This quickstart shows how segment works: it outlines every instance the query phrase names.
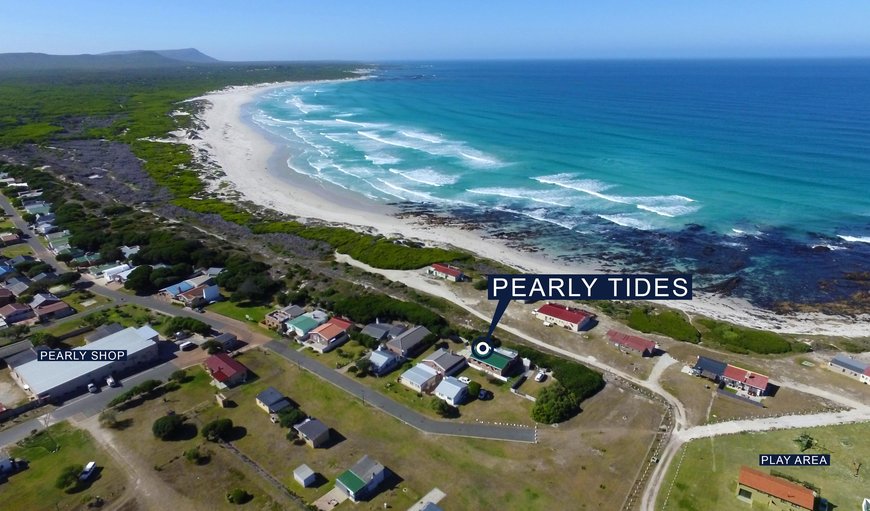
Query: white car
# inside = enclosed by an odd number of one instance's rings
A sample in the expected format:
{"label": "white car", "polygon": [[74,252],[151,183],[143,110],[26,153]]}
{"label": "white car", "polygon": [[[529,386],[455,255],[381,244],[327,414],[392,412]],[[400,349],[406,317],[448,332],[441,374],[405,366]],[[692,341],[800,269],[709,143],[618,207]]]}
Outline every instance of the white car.
{"label": "white car", "polygon": [[117,383],[113,376],[109,375],[106,379],[106,382],[109,387],[113,387],[117,386]]}
{"label": "white car", "polygon": [[97,393],[98,391],[98,387],[93,383],[88,383],[87,388],[88,392],[93,393]]}
{"label": "white car", "polygon": [[545,372],[541,371],[539,371],[535,376],[535,378],[534,378],[536,382],[543,382],[546,378],[547,376]]}
{"label": "white car", "polygon": [[468,384],[471,382],[470,378],[463,376],[462,376],[458,378],[459,381],[467,385]]}
{"label": "white car", "polygon": [[90,478],[94,471],[96,467],[95,461],[89,461],[86,465],[79,477],[80,481],[85,481]]}

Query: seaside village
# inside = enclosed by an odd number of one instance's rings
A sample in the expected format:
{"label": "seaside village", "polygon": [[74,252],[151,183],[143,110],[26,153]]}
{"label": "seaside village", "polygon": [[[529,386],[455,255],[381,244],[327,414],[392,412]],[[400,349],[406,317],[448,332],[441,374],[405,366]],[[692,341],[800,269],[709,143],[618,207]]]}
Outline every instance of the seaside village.
{"label": "seaside village", "polygon": [[[85,323],[75,328],[58,330],[52,337],[37,335],[44,329],[108,306],[106,296],[122,294],[120,289],[136,268],[137,246],[120,246],[121,259],[106,260],[101,254],[78,250],[70,246],[70,233],[56,227],[50,205],[40,200],[41,192],[3,174],[0,180],[19,213],[4,218],[0,240],[4,251],[0,261],[0,328],[8,333],[0,345],[0,356],[6,364],[5,373],[22,391],[17,402],[0,402],[0,418],[5,422],[39,407],[56,405],[80,395],[118,385],[144,371],[156,370],[169,357],[181,358],[207,371],[217,404],[223,407],[247,393],[233,393],[234,389],[257,384],[252,372],[238,357],[254,347],[234,332],[177,330],[160,332],[149,323],[133,324],[129,317],[98,325]],[[255,327],[275,332],[293,352],[309,352],[306,356],[342,377],[364,374],[407,390],[412,400],[427,396],[444,403],[436,408],[443,419],[455,416],[455,412],[472,402],[498,409],[505,399],[536,399],[523,385],[547,385],[555,376],[545,367],[538,367],[514,350],[499,346],[485,359],[470,351],[467,338],[446,342],[422,325],[377,320],[365,325],[306,304],[291,304],[269,311]],[[303,413],[293,399],[294,388],[269,385],[232,406],[254,406],[264,420],[288,428],[290,435],[314,449],[329,449],[342,438],[330,425],[330,416],[313,417]],[[682,371],[710,381],[720,395],[754,406],[761,406],[777,392],[769,377],[721,360],[700,356]],[[365,453],[344,468],[315,506],[327,510],[344,500],[370,500],[385,489],[385,482],[392,478],[389,468]],[[200,268],[142,299],[196,316],[223,298],[216,280],[222,268]],[[532,314],[543,326],[583,333],[599,327],[594,314],[565,302],[535,304]],[[36,352],[47,349],[124,349],[128,354],[126,361],[54,362],[47,371]],[[655,341],[609,328],[602,336],[618,351],[631,357],[650,358],[664,353]],[[752,500],[754,494],[775,495],[782,484],[747,469],[740,473],[740,498]],[[829,369],[870,384],[870,365],[839,354],[830,360]],[[326,464],[291,466],[293,478],[301,488],[322,486]],[[434,264],[422,271],[427,277],[457,284],[467,279],[461,268],[445,264]],[[439,492],[433,491],[414,510],[438,511]],[[365,348],[349,356],[342,350],[350,341]],[[510,394],[496,394],[493,389],[509,381]],[[27,227],[18,230],[14,221],[20,215]],[[812,509],[792,500],[790,509]],[[80,339],[78,345],[63,344],[66,339]]]}

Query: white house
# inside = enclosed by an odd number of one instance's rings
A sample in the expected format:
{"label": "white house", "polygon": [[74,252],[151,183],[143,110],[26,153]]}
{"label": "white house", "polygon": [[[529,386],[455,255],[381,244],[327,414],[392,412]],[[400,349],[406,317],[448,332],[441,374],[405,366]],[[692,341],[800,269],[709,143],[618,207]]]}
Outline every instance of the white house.
{"label": "white house", "polygon": [[434,393],[435,396],[453,406],[457,406],[464,402],[468,396],[467,385],[456,378],[452,376],[447,376],[436,386]]}

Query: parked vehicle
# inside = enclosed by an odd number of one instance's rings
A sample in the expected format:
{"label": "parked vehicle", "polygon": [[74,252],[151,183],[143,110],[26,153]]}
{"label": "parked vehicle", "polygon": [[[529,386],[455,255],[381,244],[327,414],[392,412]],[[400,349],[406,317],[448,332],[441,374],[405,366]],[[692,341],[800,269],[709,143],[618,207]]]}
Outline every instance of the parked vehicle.
{"label": "parked vehicle", "polygon": [[98,387],[93,383],[88,383],[87,388],[89,393],[97,393],[98,391]]}
{"label": "parked vehicle", "polygon": [[179,345],[179,348],[183,351],[187,351],[192,349],[196,346],[193,342],[187,341],[185,341]]}
{"label": "parked vehicle", "polygon": [[109,387],[115,387],[118,385],[116,381],[113,377],[114,376],[109,375],[106,379],[106,382]]}
{"label": "parked vehicle", "polygon": [[95,461],[89,461],[86,465],[79,477],[80,481],[85,481],[90,478],[94,471],[96,467]]}
{"label": "parked vehicle", "polygon": [[461,376],[457,379],[461,382],[465,384],[469,384],[471,382],[470,378],[463,376]]}
{"label": "parked vehicle", "polygon": [[540,371],[539,371],[534,378],[536,382],[542,382],[546,380],[547,376],[546,372]]}
{"label": "parked vehicle", "polygon": [[480,389],[478,396],[478,399],[483,401],[492,399],[494,396],[492,392],[488,390],[484,389]]}

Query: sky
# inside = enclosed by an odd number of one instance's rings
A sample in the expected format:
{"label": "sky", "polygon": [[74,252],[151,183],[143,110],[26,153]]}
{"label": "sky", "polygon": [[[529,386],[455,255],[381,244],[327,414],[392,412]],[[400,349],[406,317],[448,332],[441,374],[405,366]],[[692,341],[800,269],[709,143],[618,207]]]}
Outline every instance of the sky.
{"label": "sky", "polygon": [[368,61],[424,59],[541,58],[711,58],[774,57],[870,57],[870,0],[496,0],[423,2],[403,0],[313,0],[201,1],[197,0],[95,1],[1,0],[0,5],[0,52],[37,52],[61,54],[97,53],[114,50],[196,48],[220,60],[357,60]]}

